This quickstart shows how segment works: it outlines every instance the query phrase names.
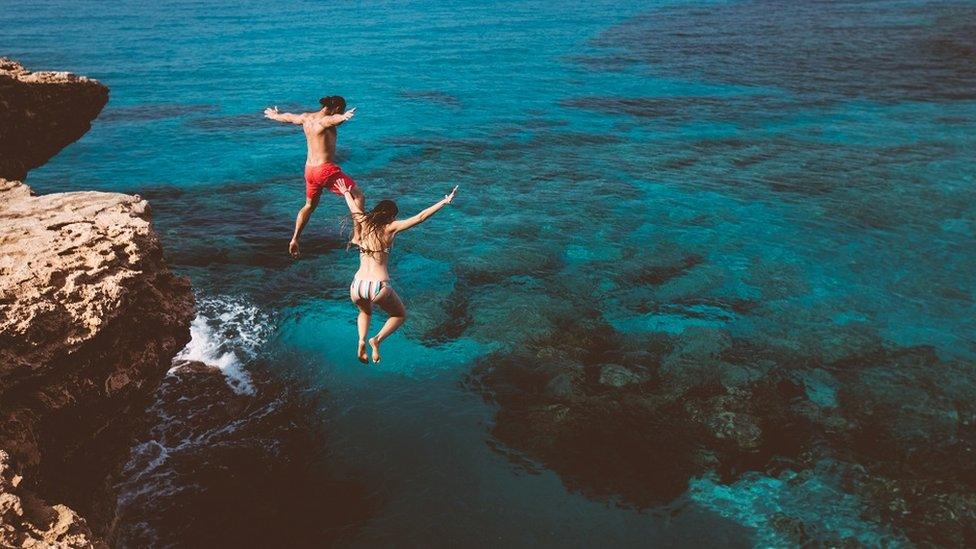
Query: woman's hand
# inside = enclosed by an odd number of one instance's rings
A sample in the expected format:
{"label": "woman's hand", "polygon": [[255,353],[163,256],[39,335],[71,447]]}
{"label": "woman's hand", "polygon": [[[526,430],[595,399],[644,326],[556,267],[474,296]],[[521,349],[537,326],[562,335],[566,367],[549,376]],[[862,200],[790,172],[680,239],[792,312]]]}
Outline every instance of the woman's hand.
{"label": "woman's hand", "polygon": [[444,200],[445,204],[450,204],[452,203],[458,189],[458,185],[456,185],[449,194],[445,195]]}
{"label": "woman's hand", "polygon": [[274,116],[278,115],[279,113],[277,106],[276,106],[272,108],[265,108],[264,113],[265,117],[270,119],[274,119]]}
{"label": "woman's hand", "polygon": [[351,192],[351,188],[347,185],[344,179],[340,177],[335,181],[335,187],[340,193],[344,195]]}

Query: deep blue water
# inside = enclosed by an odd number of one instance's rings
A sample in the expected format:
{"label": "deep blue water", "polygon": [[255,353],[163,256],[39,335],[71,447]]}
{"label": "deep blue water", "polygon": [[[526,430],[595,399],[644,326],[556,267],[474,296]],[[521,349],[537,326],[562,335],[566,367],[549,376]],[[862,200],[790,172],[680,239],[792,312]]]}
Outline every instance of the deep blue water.
{"label": "deep blue water", "polygon": [[[811,403],[834,410],[842,381],[821,365],[853,354],[858,347],[928,348],[956,374],[935,384],[960,403],[975,397],[976,321],[973,276],[976,266],[976,4],[965,2],[589,2],[571,7],[555,2],[223,2],[126,2],[0,1],[0,51],[34,69],[67,70],[99,79],[111,88],[110,102],[89,133],[27,179],[38,193],[91,189],[137,193],[149,198],[170,265],[191,278],[202,304],[188,356],[220,363],[246,391],[252,364],[324,397],[321,421],[329,426],[328,468],[336,475],[362,483],[382,504],[343,544],[515,546],[672,545],[787,545],[778,515],[818,524],[822,532],[867,543],[907,543],[910,536],[871,514],[836,479],[828,462],[798,478],[752,472],[731,483],[699,477],[676,503],[647,509],[579,490],[544,465],[522,467],[489,433],[496,408],[466,381],[474,364],[541,338],[558,338],[564,320],[577,312],[596,315],[621,335],[679,337],[703,329],[810,359],[798,373]],[[307,255],[296,263],[285,254],[295,213],[303,202],[304,145],[300,130],[261,119],[266,105],[299,111],[331,93],[344,95],[358,116],[340,129],[339,160],[372,200],[393,197],[406,212],[420,209],[460,184],[457,203],[417,230],[397,239],[392,278],[411,315],[404,329],[386,343],[383,363],[363,369],[355,360],[355,317],[347,289],[358,259],[343,250],[343,204],[326,196],[303,237]],[[909,378],[906,400],[932,396],[925,381]]]}

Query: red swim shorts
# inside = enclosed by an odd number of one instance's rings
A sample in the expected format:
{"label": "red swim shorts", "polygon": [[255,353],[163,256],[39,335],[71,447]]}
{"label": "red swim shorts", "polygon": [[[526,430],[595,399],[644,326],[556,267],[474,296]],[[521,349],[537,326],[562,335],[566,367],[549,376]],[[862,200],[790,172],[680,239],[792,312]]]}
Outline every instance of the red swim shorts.
{"label": "red swim shorts", "polygon": [[313,166],[305,165],[306,198],[315,199],[319,197],[323,189],[327,188],[332,192],[340,196],[343,194],[338,191],[335,185],[341,178],[350,189],[356,187],[355,181],[341,170],[339,166],[333,163],[328,162]]}

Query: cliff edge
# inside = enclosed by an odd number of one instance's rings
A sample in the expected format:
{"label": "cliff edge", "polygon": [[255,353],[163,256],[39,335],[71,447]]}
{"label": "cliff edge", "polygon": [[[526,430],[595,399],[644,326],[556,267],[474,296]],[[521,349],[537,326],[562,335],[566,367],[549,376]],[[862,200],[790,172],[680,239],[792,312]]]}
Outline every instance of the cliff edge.
{"label": "cliff edge", "polygon": [[65,72],[31,72],[15,61],[0,56],[0,178],[23,180],[29,170],[40,166],[67,146],[85,134],[108,100],[108,88],[95,80]]}
{"label": "cliff edge", "polygon": [[[0,179],[0,476],[0,546],[93,546],[110,529],[114,511],[114,494],[110,479],[126,456],[131,440],[131,427],[162,380],[175,354],[187,343],[195,305],[188,281],[172,274],[163,260],[162,248],[152,226],[148,203],[138,197],[116,193],[74,192],[35,196],[23,182]],[[107,89],[95,81],[58,73],[19,76],[10,84],[9,61],[0,61],[0,176],[38,165],[85,132],[106,101]]]}

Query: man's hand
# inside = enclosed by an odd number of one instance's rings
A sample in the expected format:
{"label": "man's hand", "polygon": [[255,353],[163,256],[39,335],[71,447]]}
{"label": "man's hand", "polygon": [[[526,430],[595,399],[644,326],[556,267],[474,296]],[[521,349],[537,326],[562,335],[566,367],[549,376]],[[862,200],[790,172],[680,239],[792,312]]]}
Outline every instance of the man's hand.
{"label": "man's hand", "polygon": [[353,118],[356,109],[357,108],[353,107],[341,115],[344,121],[347,121]]}
{"label": "man's hand", "polygon": [[452,200],[454,199],[459,186],[457,185],[456,185],[449,194],[445,195],[444,200],[446,204],[450,204],[454,201]]}
{"label": "man's hand", "polygon": [[265,117],[274,120],[275,118],[279,113],[277,106],[276,106],[272,108],[265,108],[264,113]]}

